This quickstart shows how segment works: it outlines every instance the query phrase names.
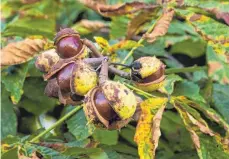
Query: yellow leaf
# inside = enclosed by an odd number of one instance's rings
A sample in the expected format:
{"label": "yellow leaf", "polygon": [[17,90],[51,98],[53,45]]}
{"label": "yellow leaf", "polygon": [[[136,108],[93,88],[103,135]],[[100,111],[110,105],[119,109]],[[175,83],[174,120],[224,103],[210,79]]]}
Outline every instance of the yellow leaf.
{"label": "yellow leaf", "polygon": [[25,39],[25,40],[18,42],[8,44],[8,45],[1,50],[1,66],[7,66],[11,65],[20,64],[25,62],[29,60],[33,57],[39,52],[44,50],[44,48],[46,41],[41,39]]}
{"label": "yellow leaf", "polygon": [[136,133],[134,139],[135,141],[138,145],[138,152],[141,159],[150,159],[155,158],[155,152],[158,145],[159,138],[161,134],[160,129],[160,124],[165,107],[167,102],[167,98],[163,98],[157,97],[159,98],[152,98],[148,99],[141,103],[141,108],[142,112],[137,126]]}
{"label": "yellow leaf", "polygon": [[139,45],[136,41],[128,40],[123,40],[125,41],[121,41],[113,45],[109,48],[109,52],[111,52],[111,53],[121,49],[127,50],[125,49],[131,49],[134,47],[144,46],[140,44]]}
{"label": "yellow leaf", "polygon": [[107,40],[102,37],[94,37],[94,38],[96,42],[104,51],[102,52],[106,53],[110,54],[109,53],[110,46]]}

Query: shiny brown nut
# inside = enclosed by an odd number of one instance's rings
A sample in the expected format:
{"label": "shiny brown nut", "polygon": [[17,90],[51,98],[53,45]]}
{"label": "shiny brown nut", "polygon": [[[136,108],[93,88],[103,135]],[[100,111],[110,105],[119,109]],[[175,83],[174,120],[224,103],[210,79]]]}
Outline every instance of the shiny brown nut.
{"label": "shiny brown nut", "polygon": [[66,58],[70,58],[75,56],[79,54],[82,48],[83,44],[80,39],[80,38],[79,34],[70,28],[64,28],[66,29],[61,29],[56,35],[55,40],[54,38],[54,43],[56,47],[56,50],[60,57],[65,59]]}

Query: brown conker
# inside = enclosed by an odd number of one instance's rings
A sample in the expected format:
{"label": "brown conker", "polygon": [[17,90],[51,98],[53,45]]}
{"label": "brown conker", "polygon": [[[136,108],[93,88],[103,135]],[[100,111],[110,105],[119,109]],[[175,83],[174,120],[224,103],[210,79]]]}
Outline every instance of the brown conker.
{"label": "brown conker", "polygon": [[61,58],[69,58],[73,57],[77,55],[81,52],[83,45],[82,40],[81,42],[79,34],[70,28],[64,28],[66,29],[61,29],[56,35],[55,40],[54,38],[54,43],[56,47],[56,50],[58,54]]}

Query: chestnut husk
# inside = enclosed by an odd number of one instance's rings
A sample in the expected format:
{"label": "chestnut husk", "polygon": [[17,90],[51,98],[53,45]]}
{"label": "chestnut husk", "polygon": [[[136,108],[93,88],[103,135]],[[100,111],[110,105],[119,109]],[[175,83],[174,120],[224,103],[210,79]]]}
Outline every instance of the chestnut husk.
{"label": "chestnut husk", "polygon": [[140,58],[133,63],[138,64],[139,67],[136,69],[132,69],[131,75],[133,80],[136,87],[145,91],[150,92],[154,91],[158,89],[163,86],[165,78],[165,74],[164,76],[165,70],[165,66],[160,60],[155,57],[142,57]]}
{"label": "chestnut husk", "polygon": [[45,51],[40,54],[36,57],[35,65],[37,69],[44,73],[46,73],[50,70],[52,66],[58,62],[60,58],[59,57],[58,55],[55,51],[55,49],[52,49]]}

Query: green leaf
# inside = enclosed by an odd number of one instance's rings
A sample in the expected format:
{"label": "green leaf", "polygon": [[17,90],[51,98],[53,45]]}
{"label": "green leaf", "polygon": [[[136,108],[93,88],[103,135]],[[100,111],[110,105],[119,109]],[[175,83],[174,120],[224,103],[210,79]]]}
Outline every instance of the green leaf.
{"label": "green leaf", "polygon": [[[121,50],[117,51],[116,55],[117,57],[116,58],[116,62],[120,62],[126,57],[129,52],[126,50]],[[132,63],[134,60],[133,56],[130,56],[125,63],[126,64],[128,65]]]}
{"label": "green leaf", "polygon": [[116,145],[111,146],[107,147],[107,146],[105,147],[110,148],[118,152],[118,153],[122,153],[135,156],[139,156],[138,155],[137,149],[128,145],[123,142],[120,142]]}
{"label": "green leaf", "polygon": [[96,129],[95,130],[93,134],[93,138],[97,141],[102,144],[109,145],[116,145],[118,141],[118,132],[117,130],[109,131],[111,130],[99,129],[98,128]]}
{"label": "green leaf", "polygon": [[109,159],[122,159],[120,154],[110,148],[107,148],[105,147],[103,148],[107,155]]}
{"label": "green leaf", "polygon": [[193,74],[193,81],[195,82],[204,81],[208,79],[207,73],[203,70],[199,70],[201,71],[195,71]]}
{"label": "green leaf", "polygon": [[[85,148],[73,147],[69,147],[71,148],[67,148],[63,153],[62,151],[62,155],[64,155],[74,157],[79,157],[81,155],[99,155],[98,153],[104,152],[99,148]],[[101,155],[104,157],[104,154]]]}
{"label": "green leaf", "polygon": [[6,69],[3,70],[2,73],[1,77],[7,91],[9,91],[11,94],[11,99],[14,104],[17,104],[20,100],[23,93],[22,87],[23,89],[24,80],[25,80],[28,69],[28,63],[26,63],[24,64],[15,66],[11,66]]}
{"label": "green leaf", "polygon": [[227,62],[227,57],[223,54],[219,54],[222,52],[218,49],[222,50],[222,48],[217,48],[219,47],[214,48],[214,45],[212,46],[209,44],[207,48],[207,59],[209,68],[208,72],[209,76],[213,78],[213,80],[215,80],[221,83],[222,84],[228,84],[229,82],[229,66]]}
{"label": "green leaf", "polygon": [[129,20],[127,16],[120,16],[116,17],[112,17],[111,28],[110,37],[111,39],[115,39],[120,38],[125,36],[126,34],[128,23]]}
{"label": "green leaf", "polygon": [[183,80],[182,79],[180,76],[173,74],[169,75],[167,75],[165,80],[164,83],[163,87],[160,88],[160,92],[161,91],[164,93],[171,95],[173,93],[174,89],[175,82]]}
{"label": "green leaf", "polygon": [[[83,110],[82,109],[80,110],[68,120],[66,121],[67,125],[68,128],[71,133],[75,136],[76,140],[83,140],[87,138],[91,135],[92,135],[93,131],[94,131],[94,127],[92,125],[88,124],[88,123]],[[69,109],[73,109],[73,106],[69,106]]]}
{"label": "green leaf", "polygon": [[[186,130],[184,125],[180,117],[175,113],[171,111],[167,111],[165,112],[164,112],[160,127],[164,137],[173,151],[177,152],[177,151],[181,152],[183,151],[187,151],[194,148],[190,137]],[[159,145],[160,147],[160,142]]]}
{"label": "green leaf", "polygon": [[229,125],[229,106],[228,108],[229,104],[229,85],[213,84],[213,101],[214,107],[221,115],[222,113],[222,115]]}
{"label": "green leaf", "polygon": [[177,54],[181,53],[189,56],[192,58],[196,58],[201,56],[205,53],[206,43],[202,40],[197,40],[189,39],[181,42],[179,42],[172,46],[171,50],[169,51],[174,54],[179,53]]}
{"label": "green leaf", "polygon": [[55,27],[55,23],[54,19],[35,18],[33,17],[23,17],[25,18],[18,19],[8,24],[3,32],[2,36],[18,36],[25,37],[35,35],[39,35],[52,39],[54,38]]}
{"label": "green leaf", "polygon": [[196,84],[192,82],[186,81],[188,80],[184,80],[181,82],[177,83],[176,88],[175,86],[175,90],[173,94],[173,95],[178,96],[185,96],[195,100],[204,102],[204,98],[199,94],[200,90],[199,86]]}
{"label": "green leaf", "polygon": [[37,151],[45,157],[43,158],[53,159],[51,158],[60,159],[72,159],[68,157],[70,157],[70,156],[62,154],[60,153],[62,152],[59,152],[53,149],[48,147],[40,146],[33,144],[27,144],[24,146],[26,149],[26,151],[28,155],[32,154],[35,151]]}
{"label": "green leaf", "polygon": [[31,77],[26,79],[23,89],[24,89],[24,94],[25,98],[22,99],[18,105],[24,108],[28,111],[36,115],[38,115],[46,112],[54,108],[56,104],[57,101],[54,99],[50,98],[45,95],[44,96],[44,91],[46,84],[47,83],[42,80],[44,79]]}
{"label": "green leaf", "polygon": [[159,39],[154,42],[155,43],[150,44],[146,42],[143,42],[143,46],[145,47],[140,47],[134,51],[134,56],[138,57],[145,56],[164,56],[166,51],[164,49],[165,47],[164,40],[159,38]]}
{"label": "green leaf", "polygon": [[192,26],[191,28],[191,26],[187,24],[177,20],[173,20],[170,24],[169,28],[168,29],[168,33],[166,34],[178,35],[176,34],[181,35],[188,35],[187,33],[191,34],[192,35],[198,35],[193,28]]}
{"label": "green leaf", "polygon": [[135,129],[132,129],[128,127],[125,128],[122,128],[120,134],[121,137],[128,141],[131,145],[136,146],[138,145],[134,142]]}
{"label": "green leaf", "polygon": [[6,136],[11,135],[16,135],[17,129],[17,118],[15,113],[13,109],[14,105],[12,103],[9,99],[9,94],[2,86],[1,91],[2,94],[1,99],[1,126],[2,124],[1,131],[1,139],[4,139]]}
{"label": "green leaf", "polygon": [[16,147],[14,148],[13,148],[10,150],[6,152],[1,154],[1,159],[17,159],[18,158],[17,151],[18,153],[18,148]]}
{"label": "green leaf", "polygon": [[92,159],[109,159],[108,155],[102,150],[99,152],[98,152],[91,154],[87,155]]}

